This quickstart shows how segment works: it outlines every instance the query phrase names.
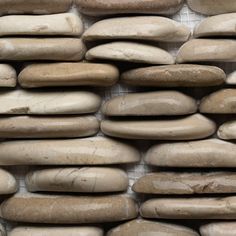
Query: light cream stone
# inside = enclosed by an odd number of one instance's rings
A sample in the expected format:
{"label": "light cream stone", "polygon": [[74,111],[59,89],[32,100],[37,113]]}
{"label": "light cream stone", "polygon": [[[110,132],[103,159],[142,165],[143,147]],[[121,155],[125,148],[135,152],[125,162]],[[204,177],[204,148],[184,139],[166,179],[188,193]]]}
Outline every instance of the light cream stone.
{"label": "light cream stone", "polygon": [[86,52],[86,48],[84,44],[81,39],[75,38],[0,38],[0,60],[16,60],[20,61],[31,60],[43,60],[64,61],[78,61],[82,60]]}
{"label": "light cream stone", "polygon": [[192,39],[184,44],[180,49],[177,55],[176,61],[177,63],[196,62],[200,61],[201,62],[206,62],[210,61],[217,62],[217,61],[222,62],[236,62],[236,40],[226,39]]}
{"label": "light cream stone", "polygon": [[229,121],[227,122],[226,122],[219,127],[217,134],[219,138],[226,140],[232,140],[236,139],[236,121]]}
{"label": "light cream stone", "polygon": [[[0,195],[11,194],[17,192],[18,188],[18,185],[16,180],[14,176],[8,172],[2,169],[0,169]],[[1,236],[1,227],[0,229],[0,236]]]}
{"label": "light cream stone", "polygon": [[5,64],[0,64],[0,87],[15,87],[17,82],[17,75],[15,70],[12,66]]}
{"label": "light cream stone", "polygon": [[4,226],[1,224],[0,225],[0,236],[7,236]]}
{"label": "light cream stone", "polygon": [[108,60],[133,62],[137,63],[158,64],[174,64],[174,60],[171,54],[164,50],[154,46],[150,45],[132,42],[113,42],[104,44],[91,48],[86,54],[86,59],[88,60],[103,59]]}
{"label": "light cream stone", "polygon": [[232,236],[236,235],[236,223],[234,222],[214,222],[216,223],[212,223],[204,225],[200,227],[200,231],[202,236]]}
{"label": "light cream stone", "polygon": [[197,114],[187,117],[174,120],[162,120],[128,121],[119,121],[105,120],[101,122],[101,129],[103,133],[110,136],[128,139],[139,139],[162,140],[191,140],[196,139],[205,138],[212,135],[215,131],[216,127],[214,122],[203,116],[199,114]]}
{"label": "light cream stone", "polygon": [[0,165],[4,166],[13,165],[89,165],[109,165],[116,164],[135,163],[140,161],[140,154],[136,149],[129,145],[118,141],[103,137],[91,137],[93,138],[77,139],[53,140],[37,140],[17,141],[0,142]]}
{"label": "light cream stone", "polygon": [[227,78],[226,81],[227,84],[234,85],[236,84],[236,71],[235,71],[231,73],[230,73]]}

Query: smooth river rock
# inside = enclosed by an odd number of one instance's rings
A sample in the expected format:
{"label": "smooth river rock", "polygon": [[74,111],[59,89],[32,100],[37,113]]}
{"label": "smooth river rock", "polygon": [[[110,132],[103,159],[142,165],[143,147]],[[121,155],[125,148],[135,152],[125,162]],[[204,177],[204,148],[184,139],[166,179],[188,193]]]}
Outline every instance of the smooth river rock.
{"label": "smooth river rock", "polygon": [[20,73],[18,77],[19,82],[22,87],[27,88],[45,87],[58,86],[112,86],[118,81],[119,77],[119,70],[115,66],[107,64],[86,63],[82,63],[53,63],[33,64],[26,66]]}
{"label": "smooth river rock", "polygon": [[123,61],[136,63],[159,64],[174,64],[174,59],[172,55],[166,51],[162,49],[155,46],[140,43],[132,42],[123,42],[117,41],[119,42],[113,42],[100,45],[94,47],[89,50],[86,54],[86,59],[89,60],[102,59],[106,60]]}
{"label": "smooth river rock", "polygon": [[91,196],[83,196],[49,195],[25,194],[23,195],[16,195],[4,201],[1,205],[1,217],[4,219],[17,222],[39,223],[62,224],[72,224],[95,223],[100,223],[122,221],[136,218],[138,214],[137,205],[133,199],[125,195]]}
{"label": "smooth river rock", "polygon": [[194,99],[184,94],[177,91],[159,91],[157,92],[136,93],[132,93],[125,95],[114,97],[107,101],[102,107],[102,114],[109,116],[143,116],[174,115],[182,115],[191,114],[196,112],[198,108],[197,103]]}
{"label": "smooth river rock", "polygon": [[140,155],[138,151],[130,145],[111,139],[103,137],[91,137],[93,138],[77,139],[53,140],[38,140],[16,141],[0,142],[0,165],[6,166],[11,165],[82,165],[109,165],[116,164],[135,163],[140,161]]}
{"label": "smooth river rock", "polygon": [[179,50],[176,60],[177,63],[196,62],[209,62],[207,61],[216,62],[236,62],[236,40],[226,39],[192,39],[184,44]]}
{"label": "smooth river rock", "polygon": [[159,120],[125,121],[119,121],[105,120],[101,122],[101,129],[103,133],[110,136],[128,139],[138,139],[161,140],[191,140],[205,138],[215,133],[216,127],[215,123],[207,118],[199,114],[195,114],[185,118],[181,118],[173,120]]}
{"label": "smooth river rock", "polygon": [[127,190],[129,181],[126,172],[120,169],[115,168],[101,167],[93,167],[91,168],[86,167],[82,168],[62,168],[46,169],[33,171],[27,174],[25,179],[27,190],[31,192],[43,191],[54,192],[80,192],[84,193],[115,192],[123,191]]}
{"label": "smooth river rock", "polygon": [[[16,180],[14,176],[10,173],[7,171],[3,169],[0,169],[0,195],[11,194],[16,193],[18,189],[18,185]],[[1,232],[1,228],[0,231]],[[1,234],[0,235],[1,236]]]}
{"label": "smooth river rock", "polygon": [[168,172],[160,172],[156,173],[151,173],[144,176],[137,180],[137,182],[133,185],[132,190],[138,193],[153,194],[177,194],[175,195],[184,194],[203,194],[226,193],[236,193],[236,173],[232,172],[206,172],[196,173],[194,172],[190,173]]}
{"label": "smooth river rock", "polygon": [[17,75],[15,69],[11,66],[7,64],[0,64],[0,87],[15,87],[17,82]]}
{"label": "smooth river rock", "polygon": [[232,143],[216,139],[209,139],[205,140],[188,142],[170,143],[155,145],[149,149],[145,157],[145,162],[150,165],[166,167],[189,167],[200,168],[204,167],[209,168],[224,167],[236,167],[236,160],[235,156],[236,150],[236,145]]}
{"label": "smooth river rock", "polygon": [[71,92],[63,91],[51,91],[45,92],[41,91],[37,91],[31,92],[23,90],[13,90],[15,91],[3,92],[5,91],[0,92],[0,114],[12,114],[16,115],[23,114],[46,115],[73,114],[81,114],[92,113],[96,112],[99,108],[101,103],[101,98],[97,95],[93,93],[89,92],[81,91],[69,91]]}
{"label": "smooth river rock", "polygon": [[213,222],[215,223],[210,223],[202,226],[200,227],[200,231],[202,236],[235,236],[236,234],[236,223],[234,222]]}
{"label": "smooth river rock", "polygon": [[226,75],[223,70],[217,67],[211,66],[199,65],[179,64],[181,65],[158,66],[154,66],[135,69],[130,70],[125,72],[121,75],[121,82],[129,85],[136,86],[164,87],[196,87],[215,86],[220,85],[224,83],[226,78]]}
{"label": "smooth river rock", "polygon": [[86,48],[84,44],[81,39],[77,38],[0,38],[0,60],[8,60],[12,61],[16,60],[20,61],[35,60],[42,60],[63,61],[78,61],[82,60],[86,52]]}
{"label": "smooth river rock", "polygon": [[108,39],[123,39],[146,40],[167,42],[184,42],[188,40],[191,34],[190,29],[184,25],[175,21],[164,17],[150,16],[138,16],[134,17],[126,17],[112,18],[99,21],[92,25],[83,35],[83,39],[87,41],[92,41]]}
{"label": "smooth river rock", "polygon": [[4,226],[1,224],[0,225],[0,236],[7,236]]}
{"label": "smooth river rock", "polygon": [[95,116],[48,116],[44,117],[34,116],[12,116],[10,117],[0,117],[0,138],[54,138],[70,138],[91,136],[96,134],[99,130],[99,122]]}
{"label": "smooth river rock", "polygon": [[235,71],[231,73],[227,76],[226,83],[232,85],[236,85],[236,71]]}
{"label": "smooth river rock", "polygon": [[235,120],[233,121],[229,121],[222,124],[219,128],[217,134],[219,138],[226,140],[235,140],[236,138],[236,122]]}

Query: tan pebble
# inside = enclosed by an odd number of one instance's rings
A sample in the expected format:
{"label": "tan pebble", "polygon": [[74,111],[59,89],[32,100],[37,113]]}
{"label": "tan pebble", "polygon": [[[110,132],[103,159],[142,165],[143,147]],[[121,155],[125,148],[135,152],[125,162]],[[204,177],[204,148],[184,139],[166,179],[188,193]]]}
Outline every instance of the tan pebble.
{"label": "tan pebble", "polygon": [[12,66],[5,64],[0,64],[0,87],[15,87],[17,82],[17,75],[15,70]]}
{"label": "tan pebble", "polygon": [[[16,180],[14,176],[10,173],[2,169],[0,169],[0,195],[11,194],[16,193],[18,189],[18,185]],[[0,228],[0,236],[1,236],[1,226]]]}
{"label": "tan pebble", "polygon": [[200,227],[200,231],[202,236],[235,236],[236,234],[236,223],[234,222],[214,222],[216,223],[211,223],[204,225]]}
{"label": "tan pebble", "polygon": [[232,140],[236,139],[236,121],[230,121],[223,123],[219,128],[217,134],[219,138],[226,140]]}
{"label": "tan pebble", "polygon": [[234,85],[236,84],[236,71],[235,71],[231,73],[230,73],[227,78],[226,81],[227,84]]}

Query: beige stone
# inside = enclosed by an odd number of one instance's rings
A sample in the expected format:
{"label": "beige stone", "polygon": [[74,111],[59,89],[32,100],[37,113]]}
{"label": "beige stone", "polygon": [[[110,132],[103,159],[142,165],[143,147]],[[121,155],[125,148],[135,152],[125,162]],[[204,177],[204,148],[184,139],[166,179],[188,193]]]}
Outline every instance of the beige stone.
{"label": "beige stone", "polygon": [[19,60],[17,61],[26,60],[43,60],[64,61],[78,61],[82,60],[86,52],[86,48],[84,44],[81,39],[75,38],[0,38],[0,60]]}
{"label": "beige stone", "polygon": [[4,226],[1,224],[0,225],[0,236],[7,236]]}
{"label": "beige stone", "polygon": [[[11,194],[17,192],[18,186],[17,182],[14,176],[8,172],[2,169],[0,169],[0,195]],[[0,229],[0,236],[1,236],[1,227]]]}
{"label": "beige stone", "polygon": [[215,131],[216,127],[214,122],[203,116],[199,114],[196,114],[191,116],[174,120],[156,120],[134,121],[119,121],[105,120],[101,122],[101,129],[103,133],[110,136],[128,139],[139,139],[162,140],[191,140],[196,139],[205,138],[212,135]]}
{"label": "beige stone", "polygon": [[226,78],[224,71],[217,67],[211,66],[199,65],[195,65],[182,64],[178,65],[160,66],[155,66],[133,69],[123,73],[121,76],[121,82],[129,85],[138,86],[164,87],[198,87],[213,86],[220,85],[224,83]]}
{"label": "beige stone", "polygon": [[227,84],[235,85],[236,83],[236,71],[235,71],[231,73],[230,73],[227,78],[226,81]]}
{"label": "beige stone", "polygon": [[202,236],[235,236],[236,234],[236,223],[234,222],[214,222],[216,223],[212,223],[204,225],[200,227],[200,231]]}
{"label": "beige stone", "polygon": [[195,113],[197,110],[197,102],[192,98],[184,94],[177,91],[159,91],[157,92],[134,93],[115,97],[109,100],[103,105],[102,110],[103,114],[109,116],[147,116],[170,115],[183,115]]}
{"label": "beige stone", "polygon": [[1,215],[4,219],[17,222],[40,223],[65,224],[100,223],[122,221],[132,219],[137,217],[138,213],[137,205],[133,199],[124,195],[87,196],[39,195],[36,194],[32,195],[26,194],[24,195],[15,196],[4,201],[1,205]]}
{"label": "beige stone", "polygon": [[15,70],[12,66],[5,64],[0,64],[0,87],[15,87],[17,82],[17,75]]}
{"label": "beige stone", "polygon": [[189,28],[173,20],[164,17],[150,16],[139,16],[134,17],[124,17],[112,18],[99,21],[92,25],[83,35],[83,39],[87,41],[91,41],[109,39],[123,39],[146,40],[156,41],[171,42],[184,42],[188,40],[191,34],[191,32]]}
{"label": "beige stone", "polygon": [[27,88],[43,87],[56,86],[112,86],[118,81],[119,77],[119,70],[115,66],[107,64],[85,63],[44,63],[42,64],[32,64],[27,66],[23,69],[19,75],[19,82],[22,87]]}
{"label": "beige stone", "polygon": [[227,122],[226,122],[219,127],[217,134],[219,138],[226,140],[231,140],[236,139],[236,121],[229,121]]}
{"label": "beige stone", "polygon": [[160,48],[150,45],[140,43],[130,42],[121,42],[113,42],[96,46],[90,49],[86,54],[86,59],[89,60],[101,59],[119,61],[123,61],[139,63],[156,64],[174,64],[174,60],[171,54],[164,50]]}
{"label": "beige stone", "polygon": [[0,142],[0,165],[6,166],[11,165],[87,165],[109,165],[116,164],[135,163],[140,161],[140,154],[136,149],[129,145],[112,139],[101,137],[91,137],[93,138],[77,139],[53,140],[37,140],[17,141]]}
{"label": "beige stone", "polygon": [[196,62],[206,62],[210,61],[215,62],[236,62],[236,40],[226,39],[192,39],[184,44],[180,49],[177,55],[176,61],[177,63]]}
{"label": "beige stone", "polygon": [[236,150],[236,145],[232,143],[216,139],[210,139],[206,140],[188,142],[170,143],[155,145],[150,148],[145,157],[145,162],[151,165],[167,167],[205,167],[209,168],[224,167],[236,167],[236,160],[235,156]]}

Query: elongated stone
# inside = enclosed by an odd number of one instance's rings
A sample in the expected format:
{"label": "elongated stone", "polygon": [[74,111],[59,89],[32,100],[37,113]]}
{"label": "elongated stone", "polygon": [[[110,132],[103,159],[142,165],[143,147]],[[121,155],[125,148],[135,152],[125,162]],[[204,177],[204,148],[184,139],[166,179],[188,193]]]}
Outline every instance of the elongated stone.
{"label": "elongated stone", "polygon": [[1,216],[5,219],[18,222],[39,223],[68,224],[99,223],[121,221],[136,218],[138,214],[137,206],[133,199],[124,195],[96,196],[76,196],[50,195],[24,194],[26,195],[15,196],[4,201],[1,206]]}
{"label": "elongated stone", "polygon": [[0,110],[0,114],[34,114],[41,115],[76,114],[83,114],[96,112],[99,108],[101,103],[101,98],[97,95],[93,93],[87,92],[74,91],[68,92],[64,91],[54,92],[42,92],[44,91],[36,92],[32,92],[21,90],[14,90],[16,91],[4,92],[0,92],[0,104],[1,102]]}
{"label": "elongated stone", "polygon": [[209,140],[194,141],[190,142],[168,143],[164,144],[156,145],[150,148],[145,157],[145,162],[150,165],[170,167],[205,167],[209,168],[224,167],[236,167],[236,161],[235,157],[236,149],[236,145],[232,143],[216,139],[207,139]]}
{"label": "elongated stone", "polygon": [[95,167],[93,168],[61,168],[47,169],[35,171],[28,173],[25,180],[28,191],[33,192],[41,191],[56,192],[82,192],[86,193],[113,192],[125,191],[128,187],[128,177],[125,171],[115,168],[109,168]]}
{"label": "elongated stone", "polygon": [[227,122],[221,125],[218,130],[217,134],[219,138],[226,140],[232,140],[236,139],[236,121],[231,121]]}
{"label": "elongated stone", "polygon": [[174,14],[179,11],[183,4],[183,0],[158,0],[160,1],[152,0],[148,1],[144,0],[108,0],[104,1],[96,0],[75,0],[76,3],[80,11],[85,14],[95,16],[105,15],[118,14],[137,13],[146,14],[150,14],[167,15]]}
{"label": "elongated stone", "polygon": [[231,73],[230,73],[227,78],[226,81],[227,84],[235,85],[236,83],[236,71],[235,71]]}
{"label": "elongated stone", "polygon": [[207,15],[218,15],[218,14],[234,12],[236,11],[236,2],[233,0],[223,0],[225,1],[217,0],[187,0],[188,6],[193,10],[199,13]]}
{"label": "elongated stone", "polygon": [[103,114],[110,116],[145,116],[168,115],[184,115],[194,113],[197,111],[197,105],[196,101],[192,98],[182,93],[175,91],[160,91],[158,92],[135,93],[119,96],[113,98],[109,100],[103,105],[102,110]]}
{"label": "elongated stone", "polygon": [[0,87],[15,87],[17,82],[17,77],[15,69],[11,66],[6,64],[0,64]]}
{"label": "elongated stone", "polygon": [[83,38],[87,41],[91,41],[109,39],[124,39],[147,40],[155,41],[172,42],[183,42],[187,41],[190,36],[191,32],[189,28],[173,20],[164,17],[148,16],[140,16],[136,17],[123,17],[107,19],[99,21],[94,24],[83,34]]}
{"label": "elongated stone", "polygon": [[137,236],[142,235],[149,236],[153,235],[172,236],[180,235],[183,236],[198,236],[198,233],[186,227],[167,223],[150,221],[146,220],[139,219],[131,221],[120,225],[112,229],[108,232],[107,236],[124,236],[128,235]]}
{"label": "elongated stone", "polygon": [[165,198],[159,199],[152,199],[145,202],[141,205],[140,214],[145,218],[152,218],[175,219],[236,219],[236,211],[235,207],[236,201],[236,197],[228,197],[226,198],[178,198],[180,199],[175,198],[163,199]]}
{"label": "elongated stone", "polygon": [[108,165],[115,164],[134,163],[140,161],[140,155],[138,151],[130,145],[110,139],[102,137],[92,137],[94,138],[78,139],[54,140],[37,140],[17,141],[0,142],[0,165],[6,166],[11,165]]}
{"label": "elongated stone", "polygon": [[4,226],[1,224],[0,225],[0,236],[7,236]]}
{"label": "elongated stone", "polygon": [[[17,181],[16,180],[14,176],[8,172],[2,169],[0,169],[0,195],[9,194],[15,193],[17,191],[18,187]],[[1,236],[1,234],[0,232],[0,236]],[[0,231],[1,232],[1,228]]]}
{"label": "elongated stone", "polygon": [[234,222],[214,222],[216,223],[212,223],[204,225],[200,227],[200,231],[202,236],[234,236],[236,233],[236,223]]}
{"label": "elongated stone", "polygon": [[95,135],[99,130],[99,122],[95,116],[78,116],[44,117],[22,116],[16,116],[12,117],[0,117],[0,138],[66,138],[83,137]]}
{"label": "elongated stone", "polygon": [[88,51],[86,54],[86,59],[89,60],[101,59],[119,61],[123,61],[139,63],[156,64],[174,64],[174,60],[171,54],[170,54],[166,51],[157,47],[145,44],[138,43],[132,42],[114,42],[105,44],[97,46],[96,46]]}
{"label": "elongated stone", "polygon": [[119,73],[118,69],[114,66],[107,64],[83,63],[45,63],[41,64],[32,64],[27,66],[23,69],[19,75],[19,82],[22,87],[27,88],[43,87],[60,86],[112,86],[118,81],[119,77]]}
{"label": "elongated stone", "polygon": [[20,60],[18,61],[25,60],[43,60],[64,61],[78,61],[82,60],[86,52],[86,48],[81,39],[75,38],[0,38],[0,60]]}
{"label": "elongated stone", "polygon": [[176,61],[177,63],[196,62],[200,61],[201,62],[206,62],[210,61],[217,62],[217,61],[224,62],[236,62],[236,40],[224,39],[192,39],[184,44],[180,49],[177,55]]}
{"label": "elongated stone", "polygon": [[103,133],[110,136],[128,139],[139,139],[162,140],[190,140],[204,138],[210,136],[214,133],[216,128],[215,123],[200,114],[196,114],[188,117],[174,120],[164,120],[130,121],[117,121],[105,120],[101,122],[101,129]]}
{"label": "elongated stone", "polygon": [[235,30],[236,20],[236,13],[228,13],[230,14],[225,14],[209,17],[203,20],[199,25],[195,27],[194,34],[195,37],[217,36],[235,36],[236,34]]}
{"label": "elongated stone", "polygon": [[233,172],[212,172],[190,173],[166,172],[158,173],[151,173],[144,176],[139,179],[132,187],[133,191],[140,193],[155,194],[189,194],[228,193],[236,193],[236,174]]}
{"label": "elongated stone", "polygon": [[126,84],[135,86],[170,87],[196,87],[215,86],[220,85],[224,83],[226,78],[224,71],[217,67],[211,66],[195,65],[181,64],[179,65],[159,66],[155,66],[133,69],[123,73],[121,76],[121,81]]}

